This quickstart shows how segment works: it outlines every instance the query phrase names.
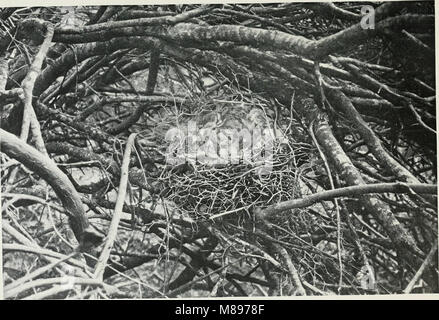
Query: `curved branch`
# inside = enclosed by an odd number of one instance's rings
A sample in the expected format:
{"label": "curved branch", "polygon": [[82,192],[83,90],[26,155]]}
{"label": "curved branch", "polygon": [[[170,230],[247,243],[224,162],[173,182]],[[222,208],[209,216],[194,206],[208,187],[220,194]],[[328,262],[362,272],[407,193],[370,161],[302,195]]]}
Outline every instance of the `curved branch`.
{"label": "curved branch", "polygon": [[318,40],[311,40],[301,36],[292,35],[286,32],[267,30],[257,28],[233,25],[221,25],[207,26],[190,23],[180,23],[171,27],[156,26],[152,27],[129,27],[92,32],[83,34],[61,35],[55,37],[56,41],[67,43],[81,43],[110,40],[117,37],[138,36],[148,36],[181,42],[231,41],[237,43],[250,45],[255,47],[270,46],[277,49],[288,50],[305,57],[320,59],[330,54],[347,50],[384,31],[419,28],[427,29],[434,27],[434,15],[421,15],[408,14],[400,16],[388,18],[376,23],[375,29],[364,29],[360,23],[334,34]]}
{"label": "curved branch", "polygon": [[323,201],[331,200],[335,198],[375,193],[406,193],[437,194],[437,185],[425,184],[407,184],[396,182],[398,183],[383,183],[364,185],[358,185],[340,188],[316,193],[303,198],[285,201],[268,207],[260,211],[259,212],[259,218],[266,218],[267,216],[276,214],[288,210],[296,208],[302,208],[310,206],[318,202]]}
{"label": "curved branch", "polygon": [[172,25],[198,16],[213,8],[211,5],[203,5],[195,9],[173,16],[154,17],[148,18],[141,18],[126,20],[101,23],[79,27],[74,27],[68,26],[62,27],[56,30],[56,34],[78,34],[80,35],[86,33],[102,31],[106,31],[118,28],[136,26],[166,25],[167,24]]}
{"label": "curved branch", "polygon": [[68,178],[56,165],[52,160],[12,134],[0,129],[0,135],[1,139],[0,144],[2,152],[15,159],[40,176],[51,186],[59,198],[70,217],[71,226],[74,233],[81,246],[88,246],[97,244],[102,237],[96,233],[90,225],[79,195]]}
{"label": "curved branch", "polygon": [[[35,82],[39,74],[40,74],[42,65],[50,46],[54,32],[54,28],[49,22],[41,21],[37,19],[32,19],[32,22],[46,29],[44,33],[44,40],[41,45],[38,52],[35,57],[30,69],[22,83],[23,93],[24,91],[23,108],[23,118],[20,137],[22,140],[27,141],[29,132],[29,129],[34,137],[37,149],[46,154],[46,151],[41,133],[40,125],[37,119],[34,109],[32,105],[33,95],[32,95]],[[28,22],[26,19],[23,23]]]}

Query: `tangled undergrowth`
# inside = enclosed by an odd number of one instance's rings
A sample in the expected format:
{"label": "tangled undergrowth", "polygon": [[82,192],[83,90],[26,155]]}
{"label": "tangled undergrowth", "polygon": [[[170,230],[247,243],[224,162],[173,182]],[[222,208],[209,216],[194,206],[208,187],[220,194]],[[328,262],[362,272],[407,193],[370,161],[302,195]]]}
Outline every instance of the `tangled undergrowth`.
{"label": "tangled undergrowth", "polygon": [[[434,57],[434,2],[394,2],[371,4],[377,14],[374,30],[362,30],[362,3],[282,3],[278,4],[22,8],[0,9],[0,123],[3,240],[6,298],[73,298],[314,295],[343,294],[429,293],[438,291],[437,262],[437,174]],[[60,280],[74,276],[75,284],[67,289]]]}

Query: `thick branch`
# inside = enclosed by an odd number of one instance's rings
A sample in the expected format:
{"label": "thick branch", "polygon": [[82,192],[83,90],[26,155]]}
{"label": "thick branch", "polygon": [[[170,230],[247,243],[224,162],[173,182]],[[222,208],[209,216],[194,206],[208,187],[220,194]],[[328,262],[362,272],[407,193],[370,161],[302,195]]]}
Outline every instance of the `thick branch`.
{"label": "thick branch", "polygon": [[12,134],[0,129],[1,144],[1,151],[11,157],[17,160],[44,179],[53,189],[64,206],[71,219],[71,224],[74,234],[81,245],[95,244],[100,240],[100,236],[93,230],[88,221],[79,195],[67,177],[56,165],[52,160]]}
{"label": "thick branch", "polygon": [[164,25],[168,24],[173,25],[200,15],[210,10],[213,7],[210,5],[203,5],[195,9],[173,16],[154,17],[148,18],[140,18],[127,20],[106,22],[107,23],[101,23],[85,26],[79,27],[75,27],[67,26],[56,29],[56,35],[67,34],[77,34],[81,35],[85,33],[95,32],[102,31],[106,31],[118,28],[121,28],[133,26],[141,26]]}

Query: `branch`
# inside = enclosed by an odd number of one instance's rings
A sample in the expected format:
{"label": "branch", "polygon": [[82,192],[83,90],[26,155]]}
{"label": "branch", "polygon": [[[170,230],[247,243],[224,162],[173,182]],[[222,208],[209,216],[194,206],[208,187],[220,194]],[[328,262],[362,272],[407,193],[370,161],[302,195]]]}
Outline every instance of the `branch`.
{"label": "branch", "polygon": [[[23,118],[20,137],[22,140],[27,141],[28,137],[29,129],[31,130],[35,140],[35,144],[38,150],[44,153],[47,153],[44,144],[39,123],[32,105],[33,95],[33,91],[36,80],[41,71],[42,64],[47,54],[53,37],[54,29],[50,23],[37,20],[39,19],[30,19],[35,23],[39,24],[45,28],[44,40],[39,49],[26,76],[21,85],[24,93],[23,108]],[[26,19],[23,23],[28,22]]]}
{"label": "branch", "polygon": [[409,294],[412,290],[417,281],[418,281],[428,266],[433,260],[434,256],[437,251],[438,247],[438,243],[436,242],[435,242],[431,249],[426,258],[419,269],[418,270],[415,275],[407,286],[404,291],[405,294]]}
{"label": "branch", "polygon": [[[103,155],[94,153],[82,148],[67,144],[68,143],[58,143],[48,142],[47,147],[49,153],[62,154],[66,154],[75,159],[82,161],[91,161],[89,160],[99,161],[101,167],[114,176],[118,177],[120,174],[120,168],[118,163],[110,157],[106,157]],[[145,172],[141,169],[133,167],[129,171],[129,182],[138,186],[152,193],[156,193],[159,192],[159,185],[152,180],[147,178]]]}
{"label": "branch", "polygon": [[122,164],[121,173],[121,177],[119,187],[119,192],[117,198],[116,204],[113,215],[113,218],[110,225],[106,241],[102,250],[101,254],[95,267],[94,277],[102,281],[107,262],[110,255],[110,251],[116,238],[118,226],[120,221],[124,203],[125,199],[126,190],[128,182],[129,164],[130,162],[131,150],[134,144],[135,138],[137,134],[131,134],[128,139],[126,146]]}
{"label": "branch", "polygon": [[80,43],[109,40],[117,37],[140,36],[148,36],[170,40],[178,42],[207,41],[230,41],[243,44],[247,44],[256,47],[270,46],[274,49],[288,50],[303,56],[315,59],[320,59],[330,54],[347,50],[382,32],[390,29],[395,30],[419,28],[427,29],[434,26],[434,15],[421,15],[408,14],[385,19],[376,23],[374,29],[364,29],[360,23],[337,33],[318,40],[311,40],[301,36],[296,36],[285,32],[233,25],[202,26],[191,23],[180,23],[171,27],[156,26],[152,27],[127,27],[73,35],[60,35],[56,37],[56,41],[67,43]]}
{"label": "branch", "polygon": [[10,283],[3,288],[4,292],[9,291],[15,288],[20,286],[26,282],[35,278],[49,271],[57,266],[63,262],[65,262],[73,257],[78,253],[76,252],[64,257],[57,261],[54,261],[47,265],[39,268],[36,270]]}
{"label": "branch", "polygon": [[80,245],[92,245],[98,243],[101,237],[96,233],[90,225],[87,218],[79,195],[66,175],[56,166],[55,162],[51,159],[12,134],[0,129],[0,135],[1,139],[0,144],[2,152],[15,159],[31,170],[36,173],[48,183],[53,189],[59,198],[69,215],[73,231]]}
{"label": "branch", "polygon": [[271,215],[274,215],[278,213],[296,208],[302,208],[310,206],[320,201],[325,201],[340,197],[360,195],[374,193],[384,193],[388,192],[395,193],[408,193],[437,194],[437,185],[425,184],[406,184],[398,182],[396,183],[384,183],[364,185],[358,185],[346,187],[325,191],[307,196],[303,198],[285,201],[268,207],[262,210],[257,210],[259,218],[264,219]]}
{"label": "branch", "polygon": [[[107,104],[116,103],[134,102],[140,104],[147,103],[148,105],[159,104],[182,104],[188,99],[184,98],[155,95],[148,95],[145,91],[146,96],[142,96],[138,90],[139,95],[135,96],[134,95],[110,96],[104,96],[100,101],[96,102],[90,106],[80,113],[78,115],[75,119],[78,121],[83,121],[87,119],[90,115],[97,111],[99,111]],[[145,110],[147,108],[142,108]]]}
{"label": "branch", "polygon": [[5,90],[7,82],[9,67],[9,61],[8,56],[10,56],[6,53],[2,53],[4,54],[0,55],[0,98],[2,98],[3,92]]}
{"label": "branch", "polygon": [[[364,29],[360,23],[332,35],[323,38],[316,41],[310,56],[320,59],[332,53],[340,53],[361,43],[374,36],[375,36],[381,32],[385,32],[389,30],[399,30],[411,27],[434,27],[434,15],[420,15],[408,14],[389,18],[376,22],[374,29]],[[376,20],[378,15],[376,13]]]}
{"label": "branch", "polygon": [[[77,267],[79,272],[82,276],[86,276],[90,274],[88,267],[85,262],[81,261],[71,258],[67,259],[68,256],[51,250],[39,247],[37,244],[28,242],[27,244],[14,244],[4,243],[1,249],[5,252],[24,252],[31,253],[37,255],[51,263],[58,263],[61,259],[70,265]],[[9,233],[15,229],[11,229],[10,225],[5,226],[5,222],[3,222],[3,230]]]}
{"label": "branch", "polygon": [[66,26],[56,29],[56,36],[64,34],[71,34],[82,35],[86,33],[96,32],[105,30],[106,31],[114,29],[135,26],[141,26],[164,25],[168,24],[173,25],[181,22],[198,16],[212,9],[212,5],[203,5],[195,9],[173,16],[156,17],[148,18],[142,18],[119,21],[114,21],[79,27]]}
{"label": "branch", "polygon": [[156,45],[157,41],[147,37],[130,37],[116,38],[106,42],[90,43],[76,47],[75,50],[67,50],[50,65],[45,68],[37,80],[33,94],[37,96],[44,92],[59,76],[64,74],[76,64],[81,62],[91,57],[99,55],[105,55],[109,52],[113,52],[119,50],[133,48],[140,48],[144,50],[147,50]]}
{"label": "branch", "polygon": [[[160,65],[160,51],[156,49],[151,51],[150,65],[148,75],[146,92],[148,96],[149,95],[153,94],[155,86],[157,81],[157,77]],[[138,121],[143,112],[146,110],[145,106],[141,105],[137,107],[137,108],[132,115],[119,125],[108,130],[112,134],[116,134],[121,132],[127,129]]]}
{"label": "branch", "polygon": [[295,284],[296,294],[300,296],[305,296],[307,295],[305,290],[303,287],[299,274],[297,270],[292,262],[291,258],[288,253],[286,249],[277,244],[273,244],[273,246],[279,255],[289,274],[294,284]]}
{"label": "branch", "polygon": [[[105,286],[101,281],[93,279],[87,279],[75,277],[67,278],[64,276],[62,277],[43,279],[38,279],[24,284],[9,291],[5,293],[5,298],[11,298],[27,290],[39,287],[44,286],[55,284],[62,284],[67,285],[66,282],[70,280],[72,285],[85,285],[100,286]],[[68,289],[73,289],[73,286],[72,287]]]}
{"label": "branch", "polygon": [[361,136],[367,144],[369,149],[379,162],[399,179],[405,182],[412,183],[419,183],[419,180],[415,177],[404,167],[391,156],[384,148],[380,140],[374,132],[357,111],[350,100],[341,91],[327,87],[326,88],[326,93],[332,104],[344,114],[353,124]]}
{"label": "branch", "polygon": [[310,9],[328,17],[328,18],[332,18],[334,17],[348,20],[350,21],[359,22],[361,18],[361,15],[349,11],[338,7],[333,4],[334,3],[328,2],[323,2],[319,3],[315,3],[308,5]]}

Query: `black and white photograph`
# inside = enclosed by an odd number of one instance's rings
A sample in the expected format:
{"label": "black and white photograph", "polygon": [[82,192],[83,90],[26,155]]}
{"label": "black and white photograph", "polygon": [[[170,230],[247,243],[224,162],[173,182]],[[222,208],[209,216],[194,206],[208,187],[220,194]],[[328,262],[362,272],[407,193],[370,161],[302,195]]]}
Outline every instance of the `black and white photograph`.
{"label": "black and white photograph", "polygon": [[142,1],[103,5],[94,3],[29,4],[1,0],[0,5],[0,176],[1,182],[0,299],[17,300],[226,299],[253,299],[251,304],[222,305],[216,309],[183,305],[171,310],[174,315],[208,317],[208,313],[262,315],[264,299],[370,298],[371,297],[439,297],[436,110],[435,1],[288,2]]}

